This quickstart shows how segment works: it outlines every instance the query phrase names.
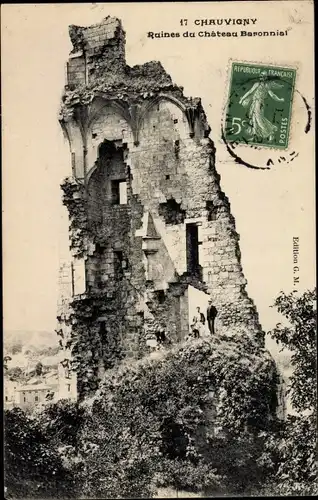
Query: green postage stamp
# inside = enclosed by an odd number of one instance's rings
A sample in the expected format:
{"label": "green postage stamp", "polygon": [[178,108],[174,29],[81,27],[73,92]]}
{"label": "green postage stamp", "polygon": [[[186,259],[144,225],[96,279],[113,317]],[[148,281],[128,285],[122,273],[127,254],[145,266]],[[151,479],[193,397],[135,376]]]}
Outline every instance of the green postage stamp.
{"label": "green postage stamp", "polygon": [[233,143],[240,143],[252,145],[261,145],[267,147],[283,149],[287,148],[289,140],[292,104],[295,83],[296,69],[245,63],[232,62],[231,77],[224,134],[226,141]]}

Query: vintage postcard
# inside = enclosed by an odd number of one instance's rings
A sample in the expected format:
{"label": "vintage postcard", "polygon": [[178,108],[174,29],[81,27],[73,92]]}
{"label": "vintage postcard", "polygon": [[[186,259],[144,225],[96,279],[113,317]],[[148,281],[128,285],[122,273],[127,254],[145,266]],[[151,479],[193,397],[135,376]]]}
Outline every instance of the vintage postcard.
{"label": "vintage postcard", "polygon": [[238,1],[222,2],[150,2],[14,4],[2,5],[1,29],[2,85],[4,347],[3,352],[4,404],[4,497],[10,499],[64,499],[314,495],[318,493],[316,462],[316,337],[315,190],[314,7],[312,0]]}

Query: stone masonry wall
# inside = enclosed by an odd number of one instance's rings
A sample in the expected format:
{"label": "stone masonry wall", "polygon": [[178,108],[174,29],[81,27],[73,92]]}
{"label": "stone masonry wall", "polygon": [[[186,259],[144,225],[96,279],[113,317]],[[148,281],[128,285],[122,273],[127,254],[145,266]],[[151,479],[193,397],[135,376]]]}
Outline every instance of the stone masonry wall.
{"label": "stone masonry wall", "polygon": [[[145,352],[147,335],[156,333],[156,328],[163,328],[174,342],[181,340],[188,330],[187,287],[191,285],[209,294],[218,310],[217,322],[218,332],[225,335],[246,334],[262,344],[263,336],[255,306],[245,291],[246,282],[240,262],[239,238],[228,200],[220,188],[220,178],[215,167],[215,150],[200,99],[184,98],[182,88],[175,86],[160,64],[153,62],[131,68],[125,63],[125,34],[118,19],[106,18],[100,24],[85,28],[72,26],[69,33],[74,47],[68,65],[68,80],[63,98],[60,121],[70,144],[73,178],[85,188],[79,190],[86,217],[81,214],[81,225],[85,224],[84,254],[86,271],[86,300],[99,296],[101,310],[96,309],[91,319],[92,334],[97,335],[100,320],[108,321],[108,333],[119,339],[124,355],[140,356]],[[198,250],[200,271],[192,272],[187,266],[187,224],[196,224],[198,228]],[[126,204],[114,204],[112,181],[126,180],[127,200]],[[72,211],[73,227],[76,216]],[[118,269],[118,258],[122,267]]]}
{"label": "stone masonry wall", "polygon": [[106,18],[102,24],[98,24],[85,28],[74,26],[69,26],[70,37],[74,47],[69,60],[67,69],[68,81],[68,85],[73,85],[88,84],[89,81],[94,81],[101,71],[111,70],[112,72],[121,71],[123,67],[125,57],[124,52],[124,35],[117,20],[113,18]]}
{"label": "stone masonry wall", "polygon": [[[180,110],[173,104],[164,102],[151,109],[140,131],[140,145],[131,154],[131,166],[133,177],[133,191],[137,193],[145,207],[151,211],[176,269],[180,274],[186,272],[186,258],[185,223],[190,222],[199,222],[200,254],[200,264],[203,269],[203,280],[207,285],[207,291],[211,296],[219,312],[218,322],[222,331],[228,331],[229,327],[233,330],[247,328],[249,332],[257,334],[260,328],[254,305],[245,292],[246,283],[240,262],[239,237],[236,232],[234,219],[231,215],[228,200],[220,189],[219,178],[214,165],[214,145],[209,139],[196,140],[189,137],[186,119]],[[160,204],[171,198],[175,199],[185,213],[185,218],[182,224],[164,224],[157,212]]]}

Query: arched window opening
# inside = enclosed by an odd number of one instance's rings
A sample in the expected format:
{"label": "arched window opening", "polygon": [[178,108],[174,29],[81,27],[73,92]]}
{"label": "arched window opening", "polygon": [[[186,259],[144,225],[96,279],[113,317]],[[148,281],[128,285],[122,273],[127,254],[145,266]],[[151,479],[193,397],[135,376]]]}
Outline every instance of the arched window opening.
{"label": "arched window opening", "polygon": [[95,170],[90,177],[88,183],[88,200],[89,214],[91,219],[97,222],[102,220],[103,210],[108,207],[119,205],[126,205],[129,203],[127,186],[127,168],[125,162],[125,145],[112,141],[104,140],[99,147],[98,156]]}

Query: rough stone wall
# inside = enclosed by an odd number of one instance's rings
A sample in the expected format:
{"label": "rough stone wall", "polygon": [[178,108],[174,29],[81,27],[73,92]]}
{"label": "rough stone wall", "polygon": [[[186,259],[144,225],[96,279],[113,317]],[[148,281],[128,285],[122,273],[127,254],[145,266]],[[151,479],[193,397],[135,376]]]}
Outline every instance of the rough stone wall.
{"label": "rough stone wall", "polygon": [[[160,64],[153,62],[131,68],[125,63],[125,36],[120,21],[114,18],[106,18],[100,24],[86,28],[71,26],[70,33],[74,48],[68,62],[68,79],[62,102],[60,122],[70,144],[72,171],[76,186],[68,190],[71,227],[78,231],[73,248],[80,246],[86,269],[86,294],[82,301],[99,301],[92,314],[84,319],[93,336],[98,336],[101,321],[106,321],[108,334],[119,339],[123,355],[140,356],[147,350],[146,340],[160,328],[164,329],[172,342],[180,341],[188,332],[187,290],[190,285],[209,294],[218,310],[217,323],[219,333],[230,335],[240,333],[248,334],[258,342],[264,341],[255,306],[245,291],[246,283],[240,261],[239,239],[228,200],[220,188],[220,178],[215,167],[215,150],[200,99],[185,98],[181,88],[174,85]],[[199,265],[194,273],[187,264],[187,224],[197,224]],[[113,182],[126,180],[127,202],[123,204],[113,203]],[[105,348],[97,348],[94,364],[99,364]]]}
{"label": "rough stone wall", "polygon": [[69,32],[73,47],[67,67],[68,79],[69,84],[74,86],[94,81],[99,76],[101,72],[108,71],[117,72],[122,71],[125,64],[124,43],[124,34],[118,22],[115,18],[106,18],[103,23],[84,28],[75,26],[70,26]]}
{"label": "rough stone wall", "polygon": [[[190,222],[199,222],[200,256],[199,262],[203,269],[203,280],[207,285],[207,289],[219,311],[218,320],[219,326],[222,330],[248,328],[249,332],[257,333],[260,329],[254,305],[245,292],[246,283],[240,262],[239,237],[235,230],[235,222],[231,215],[229,202],[220,188],[218,175],[215,168],[214,147],[210,140],[203,138],[196,140],[189,137],[188,125],[183,114],[174,104],[164,102],[151,109],[139,133],[140,145],[131,154],[131,169],[133,177],[133,189],[138,195],[146,210],[150,210],[160,229],[160,233],[176,270],[180,274],[186,272],[186,240],[185,223]],[[172,198],[180,207],[179,223],[165,223],[164,217],[160,217],[161,209]],[[158,254],[158,268],[162,263],[162,257]]]}
{"label": "rough stone wall", "polygon": [[57,330],[56,330],[59,337],[59,342],[61,347],[65,349],[68,338],[70,334],[70,329],[68,324],[69,312],[69,307],[73,292],[73,284],[72,267],[70,263],[64,262],[60,264],[58,284],[59,290],[59,294],[57,308],[57,320],[58,318]]}
{"label": "rough stone wall", "polygon": [[61,349],[60,358],[61,360],[58,366],[58,384],[57,399],[77,399],[77,385],[76,374],[69,369],[71,364],[72,354],[68,346],[71,334],[71,326],[69,323],[69,313],[70,303],[74,288],[74,274],[72,266],[66,262],[60,264],[58,285],[59,287],[59,295],[57,311],[57,316],[58,322],[56,332],[59,337],[59,342]]}

